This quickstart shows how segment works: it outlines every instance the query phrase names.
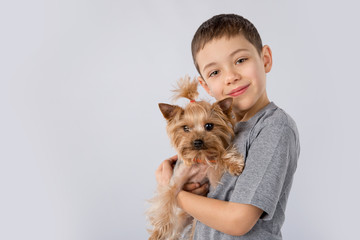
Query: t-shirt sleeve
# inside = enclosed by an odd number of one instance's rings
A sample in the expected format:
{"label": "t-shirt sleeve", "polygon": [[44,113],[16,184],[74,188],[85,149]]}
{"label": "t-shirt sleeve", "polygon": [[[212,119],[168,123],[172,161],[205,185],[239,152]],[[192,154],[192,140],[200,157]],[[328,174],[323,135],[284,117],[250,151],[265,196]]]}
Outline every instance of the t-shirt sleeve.
{"label": "t-shirt sleeve", "polygon": [[293,131],[289,126],[272,124],[264,126],[256,135],[256,136],[250,144],[247,155],[245,168],[243,172],[238,178],[232,195],[229,201],[253,205],[263,210],[262,220],[272,219],[272,218],[283,189],[285,180],[291,159],[291,153],[294,149],[296,138]]}

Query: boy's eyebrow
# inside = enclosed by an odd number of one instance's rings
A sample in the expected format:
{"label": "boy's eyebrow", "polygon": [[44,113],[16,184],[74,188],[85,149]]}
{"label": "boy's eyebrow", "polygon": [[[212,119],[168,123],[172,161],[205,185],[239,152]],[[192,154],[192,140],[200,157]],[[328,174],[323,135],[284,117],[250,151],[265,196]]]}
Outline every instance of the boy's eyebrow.
{"label": "boy's eyebrow", "polygon": [[[232,52],[229,56],[232,57],[236,54],[243,51],[248,51],[248,49],[243,48],[239,48],[241,49],[238,49]],[[205,69],[214,65],[216,65],[216,63],[214,62],[212,62],[204,66],[203,71],[205,71]]]}
{"label": "boy's eyebrow", "polygon": [[249,50],[244,48],[242,49],[238,49],[231,53],[229,56],[232,56],[240,52],[244,51],[248,51]]}
{"label": "boy's eyebrow", "polygon": [[204,66],[203,71],[204,72],[206,68],[208,68],[214,65],[217,65],[215,64],[217,63],[213,62],[211,63],[210,63]]}

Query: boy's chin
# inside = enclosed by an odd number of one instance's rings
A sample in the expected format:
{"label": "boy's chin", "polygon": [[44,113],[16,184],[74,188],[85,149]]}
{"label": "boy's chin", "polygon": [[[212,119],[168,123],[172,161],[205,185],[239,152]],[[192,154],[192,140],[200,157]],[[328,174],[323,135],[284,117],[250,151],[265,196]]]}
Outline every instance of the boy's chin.
{"label": "boy's chin", "polygon": [[241,99],[237,97],[235,97],[233,101],[233,109],[236,111],[246,111],[250,109],[254,104],[250,101],[246,99]]}

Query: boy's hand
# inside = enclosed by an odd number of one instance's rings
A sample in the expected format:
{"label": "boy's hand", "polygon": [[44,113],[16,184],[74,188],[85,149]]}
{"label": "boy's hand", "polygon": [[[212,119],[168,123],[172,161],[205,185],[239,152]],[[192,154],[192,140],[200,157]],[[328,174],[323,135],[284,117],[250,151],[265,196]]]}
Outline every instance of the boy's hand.
{"label": "boy's hand", "polygon": [[[158,168],[155,173],[156,179],[158,186],[162,186],[161,187],[169,185],[171,179],[173,174],[173,169],[178,158],[176,154],[175,156],[172,157],[163,161]],[[200,185],[200,183],[188,183],[183,185],[183,190],[190,192],[194,194],[205,196],[207,195],[209,188],[209,184],[207,183],[202,184],[204,185]]]}
{"label": "boy's hand", "polygon": [[209,190],[209,183],[205,183],[202,185],[199,184],[201,183],[189,183],[184,185],[183,190],[199,195],[204,196],[206,196]]}
{"label": "boy's hand", "polygon": [[178,158],[177,155],[163,161],[155,172],[156,180],[159,186],[165,186],[169,185],[170,180],[173,174],[173,169],[176,162]]}

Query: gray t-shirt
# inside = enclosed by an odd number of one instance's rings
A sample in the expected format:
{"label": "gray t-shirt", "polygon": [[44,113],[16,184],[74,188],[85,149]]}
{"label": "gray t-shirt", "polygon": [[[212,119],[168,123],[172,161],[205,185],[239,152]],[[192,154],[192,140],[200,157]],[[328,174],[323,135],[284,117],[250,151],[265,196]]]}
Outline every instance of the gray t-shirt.
{"label": "gray t-shirt", "polygon": [[219,185],[213,191],[209,192],[208,197],[221,200],[253,205],[263,210],[263,214],[253,228],[246,235],[237,237],[228,235],[213,229],[198,221],[195,230],[194,240],[231,240],[235,239],[260,240],[277,240],[282,239],[281,230],[285,217],[285,210],[287,201],[291,187],[293,178],[296,168],[300,150],[299,138],[296,125],[292,118],[284,111],[271,102],[248,121],[237,123],[235,127],[235,137],[234,142],[240,153],[244,155],[246,164],[243,173],[239,176],[233,176],[228,173],[224,174]]}

